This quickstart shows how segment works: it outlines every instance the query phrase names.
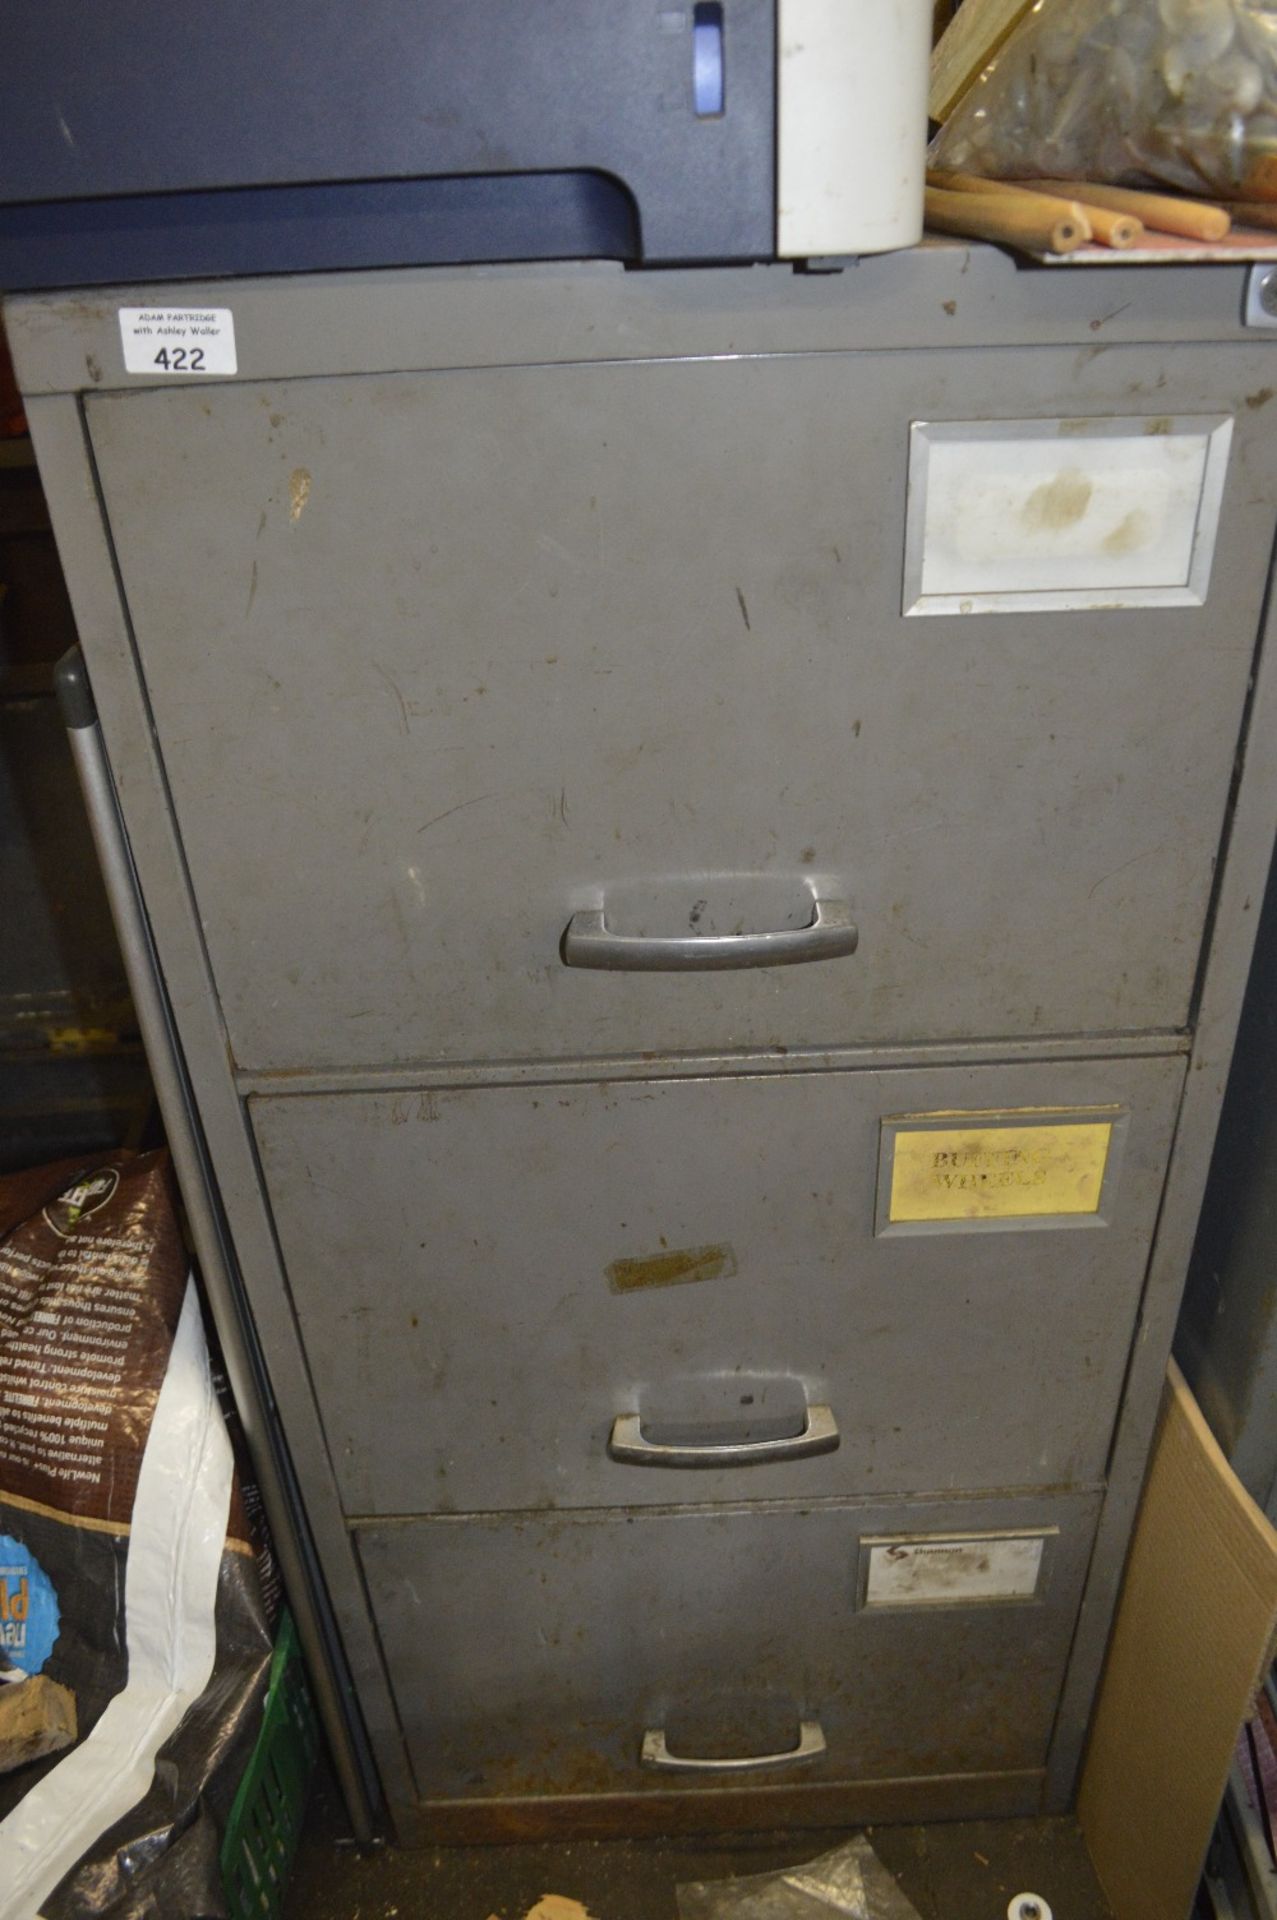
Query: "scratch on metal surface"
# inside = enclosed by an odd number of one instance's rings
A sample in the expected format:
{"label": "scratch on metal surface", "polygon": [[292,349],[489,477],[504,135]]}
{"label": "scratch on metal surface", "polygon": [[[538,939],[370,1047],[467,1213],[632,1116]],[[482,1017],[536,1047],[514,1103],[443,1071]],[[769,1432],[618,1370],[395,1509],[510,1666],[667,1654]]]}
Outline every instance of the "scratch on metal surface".
{"label": "scratch on metal surface", "polygon": [[582,573],[588,570],[587,563],[556,539],[546,533],[538,537],[537,546],[544,553],[561,561],[572,568],[575,572]]}
{"label": "scratch on metal surface", "polygon": [[621,1293],[721,1278],[733,1278],[738,1270],[735,1252],[728,1243],[700,1247],[669,1250],[653,1256],[620,1258],[611,1263],[606,1270],[613,1290]]}
{"label": "scratch on metal surface", "polygon": [[1089,325],[1091,332],[1099,331],[1106,324],[1128,310],[1132,303],[1128,301],[1107,313],[1090,321]]}
{"label": "scratch on metal surface", "polygon": [[430,828],[457,813],[499,796],[497,789],[458,803],[445,811],[430,818],[417,829],[418,836]]}
{"label": "scratch on metal surface", "polygon": [[1140,862],[1149,859],[1154,859],[1164,851],[1164,841],[1151,849],[1142,849],[1116,867],[1101,875],[1090,888],[1087,895],[1089,901],[1100,888]]}
{"label": "scratch on metal surface", "polygon": [[398,706],[402,730],[405,736],[410,732],[410,723],[407,705],[403,694],[395,678],[377,662],[373,661],[373,667],[393,693]]}

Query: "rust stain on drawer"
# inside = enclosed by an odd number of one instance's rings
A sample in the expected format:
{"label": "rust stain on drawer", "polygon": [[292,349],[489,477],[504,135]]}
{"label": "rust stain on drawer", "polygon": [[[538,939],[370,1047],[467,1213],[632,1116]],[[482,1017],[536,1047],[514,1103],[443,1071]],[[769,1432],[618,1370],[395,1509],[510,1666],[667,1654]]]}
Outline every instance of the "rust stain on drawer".
{"label": "rust stain on drawer", "polygon": [[652,1256],[620,1258],[610,1263],[606,1270],[612,1289],[621,1293],[715,1279],[733,1277],[737,1271],[737,1261],[733,1248],[726,1243],[698,1247],[666,1250]]}

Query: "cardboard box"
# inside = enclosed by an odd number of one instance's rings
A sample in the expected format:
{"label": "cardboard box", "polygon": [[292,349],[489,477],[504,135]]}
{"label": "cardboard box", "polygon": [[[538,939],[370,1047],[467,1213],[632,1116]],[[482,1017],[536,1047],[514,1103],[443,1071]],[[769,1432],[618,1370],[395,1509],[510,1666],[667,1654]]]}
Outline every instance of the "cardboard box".
{"label": "cardboard box", "polygon": [[1189,1915],[1241,1725],[1249,1715],[1277,1643],[1277,1531],[1234,1475],[1173,1361],[1079,1791],[1078,1817],[1101,1882],[1118,1920],[1183,1920]]}

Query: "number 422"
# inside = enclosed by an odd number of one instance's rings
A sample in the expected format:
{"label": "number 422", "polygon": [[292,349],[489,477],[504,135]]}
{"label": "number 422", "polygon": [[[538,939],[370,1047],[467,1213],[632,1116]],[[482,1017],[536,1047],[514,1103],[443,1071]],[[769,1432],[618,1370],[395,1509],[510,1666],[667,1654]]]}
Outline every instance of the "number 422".
{"label": "number 422", "polygon": [[166,371],[204,371],[205,357],[205,348],[177,346],[173,348],[161,347],[155,356],[153,364]]}

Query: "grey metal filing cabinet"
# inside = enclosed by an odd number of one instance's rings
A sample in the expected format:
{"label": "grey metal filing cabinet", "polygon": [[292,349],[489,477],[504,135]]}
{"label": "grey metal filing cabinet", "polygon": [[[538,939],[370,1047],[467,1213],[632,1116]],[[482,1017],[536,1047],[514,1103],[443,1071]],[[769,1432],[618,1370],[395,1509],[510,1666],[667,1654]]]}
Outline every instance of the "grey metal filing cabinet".
{"label": "grey metal filing cabinet", "polygon": [[[632,274],[611,266],[403,272],[21,299],[8,317],[129,845],[209,1160],[383,1783],[402,1838],[1017,1812],[1069,1803],[1158,1401],[1277,818],[1271,649],[1263,646],[1277,506],[1271,339],[1245,329],[1240,268],[1023,272],[990,250],[937,246],[820,275],[774,267]],[[122,359],[119,311],[230,313],[236,342],[223,374]]]}

